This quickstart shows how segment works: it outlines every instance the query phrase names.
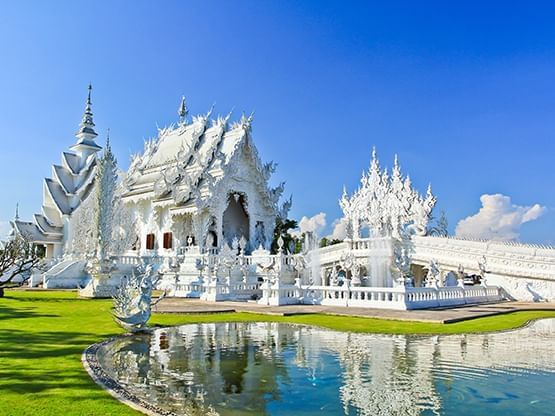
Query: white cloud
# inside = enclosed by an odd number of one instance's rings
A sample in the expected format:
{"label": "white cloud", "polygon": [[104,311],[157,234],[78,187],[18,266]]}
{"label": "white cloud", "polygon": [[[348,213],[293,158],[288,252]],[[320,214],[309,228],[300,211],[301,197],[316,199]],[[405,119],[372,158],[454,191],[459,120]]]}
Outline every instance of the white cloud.
{"label": "white cloud", "polygon": [[8,221],[4,221],[0,220],[0,241],[6,238],[8,235],[11,229],[11,227]]}
{"label": "white cloud", "polygon": [[311,217],[303,216],[299,223],[299,231],[294,231],[290,233],[294,235],[299,236],[303,233],[308,232],[312,232],[316,235],[320,235],[324,229],[327,223],[326,220],[326,213],[321,212]]}
{"label": "white cloud", "polygon": [[486,239],[497,240],[514,240],[518,239],[520,232],[520,228],[524,223],[535,220],[546,212],[546,208],[537,204],[530,206],[521,206],[512,204],[510,197],[500,194],[495,194],[491,195],[485,194],[480,197],[482,205],[478,213],[463,219],[459,221],[455,230],[456,236],[461,237]]}
{"label": "white cloud", "polygon": [[330,240],[336,239],[341,241],[345,239],[347,235],[347,220],[344,218],[340,218],[335,220],[332,224],[333,230],[331,234],[326,237]]}

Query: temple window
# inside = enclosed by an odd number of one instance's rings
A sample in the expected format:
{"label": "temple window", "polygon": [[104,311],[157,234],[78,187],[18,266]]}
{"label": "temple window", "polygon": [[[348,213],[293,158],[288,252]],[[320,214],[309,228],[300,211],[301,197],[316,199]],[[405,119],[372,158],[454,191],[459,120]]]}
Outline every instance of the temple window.
{"label": "temple window", "polygon": [[154,234],[147,234],[146,237],[146,249],[149,250],[153,250],[154,248],[155,238]]}
{"label": "temple window", "polygon": [[172,247],[172,234],[171,232],[167,232],[163,234],[163,248],[166,249],[171,249]]}

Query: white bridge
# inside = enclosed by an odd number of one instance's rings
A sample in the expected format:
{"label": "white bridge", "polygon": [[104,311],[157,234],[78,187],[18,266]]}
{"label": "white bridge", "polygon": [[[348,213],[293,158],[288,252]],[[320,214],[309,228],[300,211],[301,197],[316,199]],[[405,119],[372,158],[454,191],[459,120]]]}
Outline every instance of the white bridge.
{"label": "white bridge", "polygon": [[[416,286],[421,286],[431,261],[436,261],[441,270],[442,278],[439,283],[440,287],[445,284],[445,277],[451,272],[456,275],[461,265],[467,275],[480,275],[479,263],[484,257],[487,261],[487,284],[501,286],[510,297],[521,300],[544,301],[555,301],[555,248],[549,246],[487,241],[464,240],[451,237],[413,236],[414,250],[412,254],[412,270]],[[366,264],[372,253],[372,239],[357,239],[322,248],[318,250],[320,264],[323,270],[336,266],[341,267],[345,253],[352,253],[361,266]]]}
{"label": "white bridge", "polygon": [[[372,259],[386,257],[388,270],[391,263],[391,252],[380,248],[379,244],[383,239],[356,239],[313,250],[306,254],[286,254],[282,252],[272,255],[264,250],[247,255],[241,250],[225,247],[217,252],[213,250],[203,252],[196,246],[187,247],[167,256],[139,256],[134,253],[112,258],[120,275],[129,274],[133,268],[144,262],[158,264],[162,277],[160,287],[167,290],[170,296],[199,298],[214,301],[222,300],[253,301],[269,305],[296,304],[314,304],[399,309],[413,309],[462,305],[511,299],[541,301],[555,301],[555,249],[551,247],[508,243],[464,240],[448,237],[412,236],[411,266],[412,282],[400,285],[390,277],[388,281],[377,281],[373,275]],[[77,266],[65,267],[56,266],[43,275],[49,287],[57,282],[74,286],[68,272]],[[438,267],[437,276],[431,284],[427,276],[431,261]],[[482,284],[465,285],[463,275],[478,277]],[[479,262],[487,260],[487,270],[480,269]]]}
{"label": "white bridge", "polygon": [[[412,236],[411,268],[413,277],[411,284],[400,285],[390,279],[388,283],[376,284],[371,269],[371,258],[392,255],[388,252],[379,252],[375,244],[384,239],[367,239],[347,240],[338,244],[314,250],[305,255],[299,254],[293,255],[281,253],[272,256],[267,252],[256,252],[251,255],[212,253],[201,254],[194,250],[185,252],[180,260],[165,259],[161,268],[164,272],[164,282],[171,295],[179,297],[198,297],[205,300],[256,300],[262,304],[272,305],[293,304],[311,304],[398,309],[414,309],[452,306],[513,299],[541,301],[555,301],[555,249],[543,246],[464,240],[454,238]],[[439,269],[439,277],[431,284],[426,278],[429,266],[433,260]],[[478,277],[483,283],[465,286],[462,275]],[[479,263],[487,259],[487,270],[480,269]],[[129,264],[132,258],[121,258]]]}

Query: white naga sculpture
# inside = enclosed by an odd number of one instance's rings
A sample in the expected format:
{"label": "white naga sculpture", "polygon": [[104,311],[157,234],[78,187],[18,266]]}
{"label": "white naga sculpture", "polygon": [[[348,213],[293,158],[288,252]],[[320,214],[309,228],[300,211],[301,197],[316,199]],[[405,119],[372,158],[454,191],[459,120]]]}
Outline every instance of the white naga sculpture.
{"label": "white naga sculpture", "polygon": [[478,261],[478,268],[480,272],[481,278],[481,282],[482,286],[486,286],[487,284],[487,272],[488,274],[487,265],[487,260],[485,256],[481,256],[483,257],[479,260]]}
{"label": "white naga sculpture", "polygon": [[151,300],[152,296],[153,281],[152,280],[153,269],[151,265],[139,268],[138,274],[132,273],[131,277],[125,277],[121,279],[121,283],[114,297],[114,309],[113,314],[114,318],[118,324],[128,331],[135,332],[144,330],[151,315],[151,307],[163,298],[163,295],[153,304]]}
{"label": "white naga sculpture", "polygon": [[348,238],[359,238],[363,227],[368,227],[373,237],[380,237],[391,236],[400,240],[405,227],[409,226],[416,235],[425,235],[436,200],[429,186],[425,197],[418,193],[412,186],[409,176],[403,178],[397,157],[395,157],[394,166],[390,177],[386,169],[382,171],[374,149],[372,153],[372,160],[368,173],[364,172],[361,181],[361,185],[350,198],[345,188],[340,202],[347,224]]}
{"label": "white naga sculpture", "polygon": [[439,268],[437,260],[434,259],[430,261],[428,268],[428,272],[426,278],[426,287],[437,287],[439,278],[440,278],[441,272]]}
{"label": "white naga sculpture", "polygon": [[410,240],[410,235],[405,233],[402,239],[396,240],[393,246],[393,260],[391,268],[392,268],[393,276],[396,276],[397,283],[402,286],[406,285],[410,286],[412,285],[411,270],[411,256],[413,249]]}

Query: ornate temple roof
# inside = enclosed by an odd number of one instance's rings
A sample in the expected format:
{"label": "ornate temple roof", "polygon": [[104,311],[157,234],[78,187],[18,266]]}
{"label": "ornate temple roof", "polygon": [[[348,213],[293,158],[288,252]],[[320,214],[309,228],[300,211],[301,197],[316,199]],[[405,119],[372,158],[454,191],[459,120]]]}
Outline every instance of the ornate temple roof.
{"label": "ornate temple roof", "polygon": [[235,155],[239,154],[240,149],[247,149],[263,183],[263,192],[267,193],[268,205],[277,210],[277,200],[283,189],[283,185],[274,189],[267,188],[267,181],[274,169],[273,163],[262,165],[251,137],[251,126],[253,117],[242,116],[239,121],[229,123],[231,113],[224,117],[220,116],[211,121],[212,109],[203,115],[193,117],[189,124],[186,118],[188,111],[183,98],[178,111],[180,119],[178,124],[159,130],[157,138],[147,141],[142,155],[137,155],[133,157],[126,179],[127,192],[123,195],[127,201],[152,200],[158,204],[174,205],[180,211],[187,212],[194,211],[200,200],[204,200],[209,197],[212,188],[232,166]]}

